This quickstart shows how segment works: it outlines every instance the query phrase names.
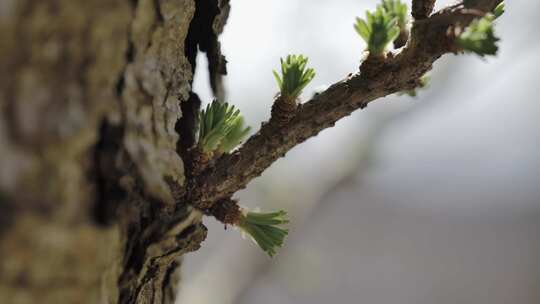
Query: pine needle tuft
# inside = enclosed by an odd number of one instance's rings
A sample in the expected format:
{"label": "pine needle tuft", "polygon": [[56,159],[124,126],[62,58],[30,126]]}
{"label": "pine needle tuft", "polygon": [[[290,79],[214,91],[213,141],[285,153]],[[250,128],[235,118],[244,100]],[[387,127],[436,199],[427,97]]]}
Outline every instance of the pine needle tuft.
{"label": "pine needle tuft", "polygon": [[383,5],[379,5],[374,13],[366,11],[366,19],[356,18],[356,23],[353,25],[356,31],[367,44],[367,49],[372,56],[384,56],[387,46],[395,40],[399,36],[400,28],[398,25],[398,17],[394,16],[394,14],[388,11]]}
{"label": "pine needle tuft", "polygon": [[308,58],[302,55],[288,55],[285,60],[281,57],[281,76],[276,70],[272,71],[277,82],[282,96],[290,100],[296,100],[306,86],[312,81],[316,74],[313,68],[307,68]]}
{"label": "pine needle tuft", "polygon": [[251,236],[254,241],[272,258],[276,253],[276,250],[283,245],[284,240],[289,231],[278,226],[289,223],[286,212],[282,210],[279,211],[270,213],[249,212],[240,220],[239,227],[240,229]]}
{"label": "pine needle tuft", "polygon": [[234,106],[227,103],[221,103],[215,100],[210,104],[200,113],[199,126],[199,145],[204,153],[210,153],[216,151],[222,153],[227,153],[233,150],[245,137],[249,133],[250,128],[244,126],[244,119],[239,111]]}

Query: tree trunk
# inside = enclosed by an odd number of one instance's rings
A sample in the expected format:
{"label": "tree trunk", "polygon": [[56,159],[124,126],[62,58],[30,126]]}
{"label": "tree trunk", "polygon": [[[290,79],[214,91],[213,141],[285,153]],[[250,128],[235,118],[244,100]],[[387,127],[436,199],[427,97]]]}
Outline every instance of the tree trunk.
{"label": "tree trunk", "polygon": [[184,161],[187,149],[193,144],[196,119],[200,102],[191,89],[197,49],[207,52],[213,90],[218,98],[223,98],[220,76],[226,71],[217,40],[228,14],[228,1],[160,0],[4,0],[0,7],[0,195],[0,303],[173,303],[183,254],[198,249],[206,234],[199,211],[174,201],[175,191],[181,191],[189,174],[184,172]]}

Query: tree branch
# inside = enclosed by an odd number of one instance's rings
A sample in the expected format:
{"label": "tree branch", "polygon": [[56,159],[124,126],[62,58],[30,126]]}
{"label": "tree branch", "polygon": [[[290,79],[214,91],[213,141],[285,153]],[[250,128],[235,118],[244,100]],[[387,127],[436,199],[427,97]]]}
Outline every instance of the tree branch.
{"label": "tree branch", "polygon": [[416,19],[414,20],[419,20],[427,18],[432,12],[433,11],[436,0],[413,0],[412,3],[412,16]]}
{"label": "tree branch", "polygon": [[357,73],[333,85],[328,89],[296,109],[294,117],[284,126],[279,126],[271,121],[262,125],[261,129],[234,153],[222,156],[215,164],[190,181],[186,194],[178,199],[186,201],[200,209],[207,210],[219,199],[227,198],[244,187],[254,178],[258,176],[274,162],[295,146],[316,135],[321,131],[332,126],[340,119],[349,115],[355,110],[364,108],[372,101],[391,94],[415,88],[418,84],[419,78],[431,69],[434,62],[444,54],[453,51],[453,38],[446,33],[454,25],[466,26],[478,15],[474,12],[488,12],[503,0],[481,0],[465,9],[462,5],[446,8],[423,20],[415,21],[411,33],[411,41],[403,51],[395,56],[391,54],[385,60],[369,57],[362,64],[360,68],[361,73]]}

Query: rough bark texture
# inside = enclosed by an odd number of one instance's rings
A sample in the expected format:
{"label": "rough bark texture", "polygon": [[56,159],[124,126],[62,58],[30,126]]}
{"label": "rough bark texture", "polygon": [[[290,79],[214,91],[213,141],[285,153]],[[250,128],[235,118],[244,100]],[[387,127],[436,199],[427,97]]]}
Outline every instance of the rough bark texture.
{"label": "rough bark texture", "polygon": [[201,213],[186,205],[175,204],[169,184],[182,185],[185,180],[183,161],[177,150],[180,132],[187,138],[194,132],[192,121],[199,108],[195,103],[183,116],[182,110],[190,99],[192,78],[198,47],[212,55],[212,83],[218,89],[225,62],[219,50],[218,38],[228,14],[228,1],[205,1],[205,8],[191,0],[11,0],[0,3],[0,109],[0,303],[173,303],[182,254],[197,249],[207,230],[201,223]]}

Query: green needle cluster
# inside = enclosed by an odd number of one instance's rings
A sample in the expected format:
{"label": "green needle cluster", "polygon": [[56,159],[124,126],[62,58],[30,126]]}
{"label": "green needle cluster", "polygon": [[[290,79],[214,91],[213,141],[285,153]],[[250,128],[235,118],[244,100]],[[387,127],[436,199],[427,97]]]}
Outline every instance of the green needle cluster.
{"label": "green needle cluster", "polygon": [[505,4],[506,3],[502,2],[498,4],[493,11],[493,15],[497,18],[504,14],[505,10]]}
{"label": "green needle cluster", "polygon": [[253,239],[261,248],[264,251],[272,258],[276,253],[276,248],[283,246],[284,238],[288,235],[288,230],[277,226],[289,223],[286,212],[282,210],[270,213],[248,212],[246,215],[242,217],[238,226],[241,230],[250,235]]}
{"label": "green needle cluster", "polygon": [[382,5],[379,5],[374,13],[367,11],[365,20],[357,17],[354,27],[357,32],[367,44],[367,48],[371,56],[384,56],[387,46],[395,40],[399,36],[400,30],[398,23],[398,18],[396,17]]}
{"label": "green needle cluster", "polygon": [[491,55],[496,55],[498,49],[496,42],[500,40],[495,36],[493,25],[494,15],[489,15],[482,18],[474,20],[465,30],[464,32],[459,35],[456,41],[459,46],[465,51],[474,53],[480,56]]}
{"label": "green needle cluster", "polygon": [[494,21],[505,12],[504,2],[501,2],[494,10],[493,12],[481,18],[472,21],[470,25],[457,37],[456,42],[463,50],[474,53],[482,57],[486,55],[496,55],[498,48],[497,43],[500,39],[494,35]]}
{"label": "green needle cluster", "polygon": [[210,153],[216,151],[222,153],[226,153],[231,151],[242,141],[251,128],[244,126],[244,120],[240,112],[234,106],[227,103],[221,103],[215,100],[210,104],[200,113],[199,140],[199,145],[204,153]]}
{"label": "green needle cluster", "polygon": [[281,57],[281,77],[275,69],[273,72],[279,87],[281,96],[290,100],[296,100],[303,90],[315,76],[315,72],[313,68],[306,68],[308,58],[302,55],[288,55],[285,60]]}
{"label": "green needle cluster", "polygon": [[406,29],[408,21],[408,9],[407,5],[399,0],[382,0],[381,6],[390,14],[391,18],[396,18],[398,27],[402,30]]}

